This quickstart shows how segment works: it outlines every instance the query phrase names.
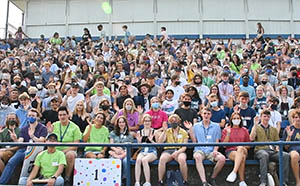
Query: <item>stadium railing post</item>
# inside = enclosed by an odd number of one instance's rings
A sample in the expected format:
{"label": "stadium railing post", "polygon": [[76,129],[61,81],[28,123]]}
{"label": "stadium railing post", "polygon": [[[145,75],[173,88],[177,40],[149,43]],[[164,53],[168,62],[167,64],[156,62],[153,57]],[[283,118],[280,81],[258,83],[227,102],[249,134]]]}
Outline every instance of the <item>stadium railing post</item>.
{"label": "stadium railing post", "polygon": [[283,146],[284,146],[282,141],[279,141],[279,174],[280,186],[283,186],[283,178],[284,180],[283,175]]}
{"label": "stadium railing post", "polygon": [[126,186],[130,186],[131,184],[131,169],[130,165],[131,157],[131,144],[126,144],[126,151],[127,149],[126,156],[127,156],[126,159],[127,157],[126,162]]}

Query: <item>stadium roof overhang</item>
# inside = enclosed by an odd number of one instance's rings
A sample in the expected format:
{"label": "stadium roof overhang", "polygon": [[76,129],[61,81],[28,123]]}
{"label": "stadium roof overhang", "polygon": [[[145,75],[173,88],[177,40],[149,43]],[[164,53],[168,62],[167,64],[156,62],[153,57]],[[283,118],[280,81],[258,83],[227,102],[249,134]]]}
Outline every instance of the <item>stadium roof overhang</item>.
{"label": "stadium roof overhang", "polygon": [[19,8],[21,10],[24,12],[25,10],[26,5],[27,1],[30,1],[28,0],[9,0],[9,1]]}

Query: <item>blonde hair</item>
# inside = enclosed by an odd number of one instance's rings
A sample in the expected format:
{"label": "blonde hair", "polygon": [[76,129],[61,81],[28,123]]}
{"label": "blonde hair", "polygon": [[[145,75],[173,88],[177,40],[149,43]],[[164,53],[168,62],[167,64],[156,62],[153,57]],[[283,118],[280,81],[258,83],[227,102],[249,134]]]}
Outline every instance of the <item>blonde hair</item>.
{"label": "blonde hair", "polygon": [[179,122],[181,122],[181,120],[180,116],[176,114],[173,114],[169,116],[168,121],[170,123],[171,123],[171,119],[174,118]]}
{"label": "blonde hair", "polygon": [[[85,109],[84,101],[82,100],[81,100],[77,102],[74,110],[73,113],[74,115],[78,114],[76,115],[86,115],[87,113]],[[82,103],[83,105],[83,110],[82,111],[78,111],[77,107],[79,103]]]}
{"label": "blonde hair", "polygon": [[[129,113],[133,114],[131,113],[137,112],[137,110],[134,102],[132,98],[128,98],[124,101],[123,106],[123,114],[127,120],[127,114]],[[131,111],[128,112],[126,108],[127,107],[125,107],[127,102],[131,102],[132,103],[132,107]]]}

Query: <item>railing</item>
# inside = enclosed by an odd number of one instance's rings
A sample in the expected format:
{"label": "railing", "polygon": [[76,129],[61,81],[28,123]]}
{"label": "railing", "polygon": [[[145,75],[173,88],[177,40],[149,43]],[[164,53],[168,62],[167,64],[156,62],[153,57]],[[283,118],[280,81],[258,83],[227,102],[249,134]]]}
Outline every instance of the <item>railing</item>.
{"label": "railing", "polygon": [[283,186],[283,147],[286,145],[300,145],[300,141],[287,142],[283,141],[279,141],[277,142],[254,142],[232,143],[185,143],[181,144],[163,143],[164,144],[158,143],[154,144],[138,143],[133,143],[111,144],[89,143],[20,143],[6,142],[2,142],[1,141],[0,146],[76,146],[80,147],[93,146],[119,147],[119,146],[126,147],[127,152],[127,156],[126,175],[128,179],[126,179],[126,186],[130,186],[131,184],[131,179],[130,181],[131,176],[130,165],[131,154],[131,150],[132,148],[141,147],[154,147],[185,146],[189,147],[202,146],[257,146],[274,145],[278,145],[279,147],[279,172],[280,186]]}

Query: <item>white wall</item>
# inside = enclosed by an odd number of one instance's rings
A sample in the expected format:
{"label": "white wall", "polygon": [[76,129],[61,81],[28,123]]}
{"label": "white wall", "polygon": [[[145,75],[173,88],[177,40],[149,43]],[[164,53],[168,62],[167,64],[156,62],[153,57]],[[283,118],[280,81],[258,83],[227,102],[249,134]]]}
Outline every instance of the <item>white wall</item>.
{"label": "white wall", "polygon": [[[72,35],[81,36],[83,27],[88,27],[94,37],[98,34],[96,26],[101,23],[109,36],[122,35],[121,25],[127,24],[131,32],[135,35],[143,35],[147,33],[154,34],[160,34],[160,26],[166,26],[169,34],[187,35],[192,34],[200,34],[201,37],[208,34],[245,34],[248,36],[256,33],[256,23],[261,22],[265,29],[266,34],[300,34],[300,11],[297,11],[296,7],[300,7],[300,1],[296,0],[195,0],[28,0],[25,19],[26,31],[30,37],[37,38],[42,32],[48,38],[57,30],[61,36]],[[108,15],[102,10],[101,5],[105,1],[110,3],[112,7],[112,14]]]}

